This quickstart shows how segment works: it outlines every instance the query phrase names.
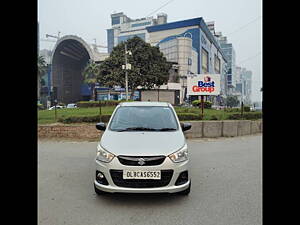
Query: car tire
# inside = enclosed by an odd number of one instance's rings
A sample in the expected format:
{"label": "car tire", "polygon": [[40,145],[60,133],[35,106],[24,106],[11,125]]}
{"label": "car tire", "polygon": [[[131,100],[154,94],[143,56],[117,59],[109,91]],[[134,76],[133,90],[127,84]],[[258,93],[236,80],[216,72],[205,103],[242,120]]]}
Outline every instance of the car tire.
{"label": "car tire", "polygon": [[180,195],[189,195],[191,188],[191,180],[189,186],[186,190],[179,192]]}
{"label": "car tire", "polygon": [[96,194],[98,195],[102,195],[106,193],[106,192],[100,190],[96,188],[95,183],[94,185],[94,189]]}

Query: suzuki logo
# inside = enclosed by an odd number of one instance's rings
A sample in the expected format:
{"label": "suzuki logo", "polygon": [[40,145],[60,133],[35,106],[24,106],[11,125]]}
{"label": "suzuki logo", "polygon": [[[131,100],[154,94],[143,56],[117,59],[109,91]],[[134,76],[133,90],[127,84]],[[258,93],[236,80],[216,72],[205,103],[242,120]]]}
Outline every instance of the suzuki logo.
{"label": "suzuki logo", "polygon": [[139,158],[138,160],[138,164],[142,166],[145,164],[145,160],[143,158]]}

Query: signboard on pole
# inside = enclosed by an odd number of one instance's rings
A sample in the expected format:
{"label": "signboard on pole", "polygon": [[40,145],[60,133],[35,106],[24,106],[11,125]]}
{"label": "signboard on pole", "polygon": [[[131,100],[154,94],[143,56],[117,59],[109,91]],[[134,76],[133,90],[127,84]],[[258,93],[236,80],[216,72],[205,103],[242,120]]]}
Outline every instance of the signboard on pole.
{"label": "signboard on pole", "polygon": [[187,95],[219,95],[220,93],[220,74],[196,74],[191,76],[187,76]]}

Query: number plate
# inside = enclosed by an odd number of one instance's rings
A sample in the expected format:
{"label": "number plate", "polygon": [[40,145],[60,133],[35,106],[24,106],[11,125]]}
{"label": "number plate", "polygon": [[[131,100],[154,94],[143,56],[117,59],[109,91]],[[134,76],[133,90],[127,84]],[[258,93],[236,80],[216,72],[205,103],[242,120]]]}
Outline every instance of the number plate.
{"label": "number plate", "polygon": [[136,170],[138,171],[123,170],[123,179],[157,179],[157,180],[161,179],[161,171],[142,171]]}

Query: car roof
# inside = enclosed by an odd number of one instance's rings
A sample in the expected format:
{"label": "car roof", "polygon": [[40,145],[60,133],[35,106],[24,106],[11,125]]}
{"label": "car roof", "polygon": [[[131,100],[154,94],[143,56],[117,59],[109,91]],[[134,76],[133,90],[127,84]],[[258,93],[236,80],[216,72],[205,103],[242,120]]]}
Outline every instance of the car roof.
{"label": "car roof", "polygon": [[123,102],[118,105],[123,106],[161,106],[163,107],[170,106],[170,103],[164,102],[151,102],[147,101],[145,102],[139,101],[135,101],[137,102]]}

